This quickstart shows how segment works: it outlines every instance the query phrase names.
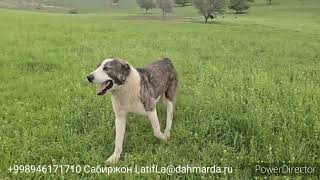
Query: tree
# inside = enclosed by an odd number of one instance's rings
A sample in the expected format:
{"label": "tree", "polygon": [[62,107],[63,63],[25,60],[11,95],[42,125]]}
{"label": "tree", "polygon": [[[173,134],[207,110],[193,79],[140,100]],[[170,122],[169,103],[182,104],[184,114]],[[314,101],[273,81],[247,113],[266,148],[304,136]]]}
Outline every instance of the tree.
{"label": "tree", "polygon": [[39,0],[32,0],[32,6],[36,9],[41,9],[42,7],[41,1]]}
{"label": "tree", "polygon": [[173,5],[173,1],[171,0],[156,0],[156,3],[157,7],[161,9],[162,11],[162,16],[166,16],[166,13],[172,12]]}
{"label": "tree", "polygon": [[217,13],[223,13],[225,8],[225,0],[193,0],[193,5],[198,9],[200,14],[204,16],[205,20],[205,23],[207,23],[209,18],[215,18]]}
{"label": "tree", "polygon": [[179,5],[184,6],[192,1],[188,0],[175,0],[175,4]]}
{"label": "tree", "polygon": [[272,5],[272,0],[267,0],[268,4],[268,5]]}
{"label": "tree", "polygon": [[247,0],[230,0],[229,9],[235,10],[237,15],[238,14],[241,12],[243,12],[243,10],[247,10],[249,7],[249,2],[248,4]]}
{"label": "tree", "polygon": [[154,8],[155,6],[154,2],[152,1],[154,0],[136,0],[136,1],[140,8],[145,9],[146,14],[148,10]]}
{"label": "tree", "polygon": [[119,6],[120,0],[112,0],[112,4],[111,2],[112,7],[116,7]]}

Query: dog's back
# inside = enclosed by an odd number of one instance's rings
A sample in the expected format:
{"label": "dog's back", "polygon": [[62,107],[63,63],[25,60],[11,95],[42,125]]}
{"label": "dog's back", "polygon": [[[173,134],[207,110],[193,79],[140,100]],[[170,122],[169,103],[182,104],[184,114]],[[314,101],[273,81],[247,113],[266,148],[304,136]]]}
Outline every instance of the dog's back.
{"label": "dog's back", "polygon": [[166,95],[164,96],[171,101],[175,101],[175,97],[177,93],[178,85],[178,80],[177,73],[170,59],[166,58],[164,58],[164,59],[156,61],[149,65],[145,68],[137,68],[138,73],[139,72],[141,80],[141,95],[144,96],[150,96],[154,98],[158,98],[162,95]]}

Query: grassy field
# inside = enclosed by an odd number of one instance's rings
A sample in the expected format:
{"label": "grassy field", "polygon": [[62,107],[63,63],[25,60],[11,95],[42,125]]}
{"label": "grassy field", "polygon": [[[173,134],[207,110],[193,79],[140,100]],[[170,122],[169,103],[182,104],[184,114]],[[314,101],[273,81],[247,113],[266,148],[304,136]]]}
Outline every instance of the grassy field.
{"label": "grassy field", "polygon": [[[118,166],[143,165],[211,165],[230,166],[234,168],[234,173],[216,176],[228,179],[251,179],[255,177],[247,166],[257,162],[320,163],[320,50],[320,13],[318,0],[300,1],[280,0],[270,8],[262,1],[257,1],[248,14],[241,15],[236,18],[234,14],[227,14],[212,24],[203,24],[200,18],[190,6],[185,9],[176,9],[178,16],[190,16],[190,20],[173,20],[167,21],[151,20],[147,21],[140,18],[128,18],[133,14],[109,13],[69,15],[6,10],[0,10],[0,147],[0,179],[11,178],[51,178],[55,179],[100,178],[107,177],[103,174],[58,174],[12,174],[6,169],[15,164],[59,164],[104,165],[104,160],[113,153],[115,132],[110,96],[96,97],[94,88],[86,82],[86,75],[93,70],[101,59],[108,57],[119,57],[127,60],[134,66],[141,67],[160,57],[171,57],[180,75],[180,90],[174,119],[172,137],[168,143],[161,143],[153,136],[150,124],[144,117],[133,115],[129,116],[124,146],[124,153]],[[112,178],[127,177],[141,177],[150,178],[169,177],[163,174],[112,174]],[[165,109],[162,105],[158,110],[162,125],[164,125]],[[196,178],[208,176],[204,174],[188,174]],[[175,174],[170,177],[178,177],[182,175]]]}
{"label": "grassy field", "polygon": [[113,11],[126,11],[130,10],[137,9],[136,1],[134,0],[121,0],[121,2],[118,7],[114,8],[112,8],[111,4],[112,0],[89,0],[91,1],[85,0],[47,0],[43,2],[50,5],[65,7],[68,7],[75,8],[79,10],[79,12],[95,12],[99,11],[99,12],[115,10]]}
{"label": "grassy field", "polygon": [[[117,7],[113,8],[112,5],[112,0],[0,0],[0,7],[18,9],[25,9],[42,12],[67,12],[71,10],[71,9],[75,9],[77,13],[102,12],[115,12],[113,11],[127,12],[125,13],[136,11],[138,10],[136,0],[122,0]],[[38,3],[41,4],[40,9],[38,9]]]}

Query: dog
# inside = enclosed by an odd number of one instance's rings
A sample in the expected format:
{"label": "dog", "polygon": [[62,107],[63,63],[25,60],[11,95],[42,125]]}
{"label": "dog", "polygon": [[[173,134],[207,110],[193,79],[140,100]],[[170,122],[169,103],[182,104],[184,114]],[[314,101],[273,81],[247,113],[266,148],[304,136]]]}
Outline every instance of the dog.
{"label": "dog", "polygon": [[[115,124],[116,132],[114,153],[105,161],[108,163],[117,163],[122,152],[126,123],[126,118],[128,113],[135,113],[141,115],[147,116],[151,123],[154,136],[163,141],[167,141],[170,137],[170,133],[172,124],[173,114],[178,88],[178,77],[177,72],[173,65],[171,60],[167,58],[163,58],[152,63],[145,68],[135,68],[127,62],[121,59],[106,59],[101,62],[94,71],[87,76],[87,80],[91,83],[98,84],[97,95],[102,96],[110,92],[111,94],[112,105],[115,116]],[[161,131],[156,109],[156,105],[160,98],[166,106],[167,111],[166,120],[166,126],[163,134]]]}

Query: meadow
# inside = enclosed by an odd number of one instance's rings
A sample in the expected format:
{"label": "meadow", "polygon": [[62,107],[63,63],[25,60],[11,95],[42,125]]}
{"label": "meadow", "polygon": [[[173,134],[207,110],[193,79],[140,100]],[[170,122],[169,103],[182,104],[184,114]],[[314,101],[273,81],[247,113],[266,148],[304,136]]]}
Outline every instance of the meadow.
{"label": "meadow", "polygon": [[[164,57],[171,58],[179,74],[180,87],[173,124],[172,138],[168,143],[162,143],[154,137],[149,123],[145,117],[129,115],[123,155],[117,166],[146,165],[186,165],[203,166],[216,165],[233,167],[234,173],[224,175],[188,174],[190,178],[218,177],[228,179],[252,179],[256,177],[248,166],[258,162],[320,163],[320,50],[320,20],[319,1],[280,0],[272,6],[266,6],[264,1],[258,0],[245,15],[226,14],[224,18],[220,17],[213,23],[206,24],[191,6],[184,9],[177,9],[170,20],[159,20],[152,17],[161,15],[159,11],[153,10],[153,14],[144,15],[136,8],[126,11],[79,14],[48,13],[0,9],[0,164],[0,179],[33,179],[50,178],[54,179],[105,178],[105,174],[68,173],[64,174],[15,174],[8,172],[9,166],[16,164],[60,164],[103,165],[106,158],[113,153],[115,133],[114,117],[111,105],[110,95],[99,97],[95,95],[95,88],[86,81],[87,74],[92,71],[101,60],[108,57],[118,57],[128,60],[133,66],[142,67],[155,60]],[[111,174],[108,178],[180,178],[181,174],[168,175],[162,174]],[[165,121],[165,108],[161,105],[158,111],[163,128]],[[151,20],[144,20],[142,16],[149,16]],[[310,180],[320,177],[309,176]],[[178,17],[192,17],[186,20]]]}

